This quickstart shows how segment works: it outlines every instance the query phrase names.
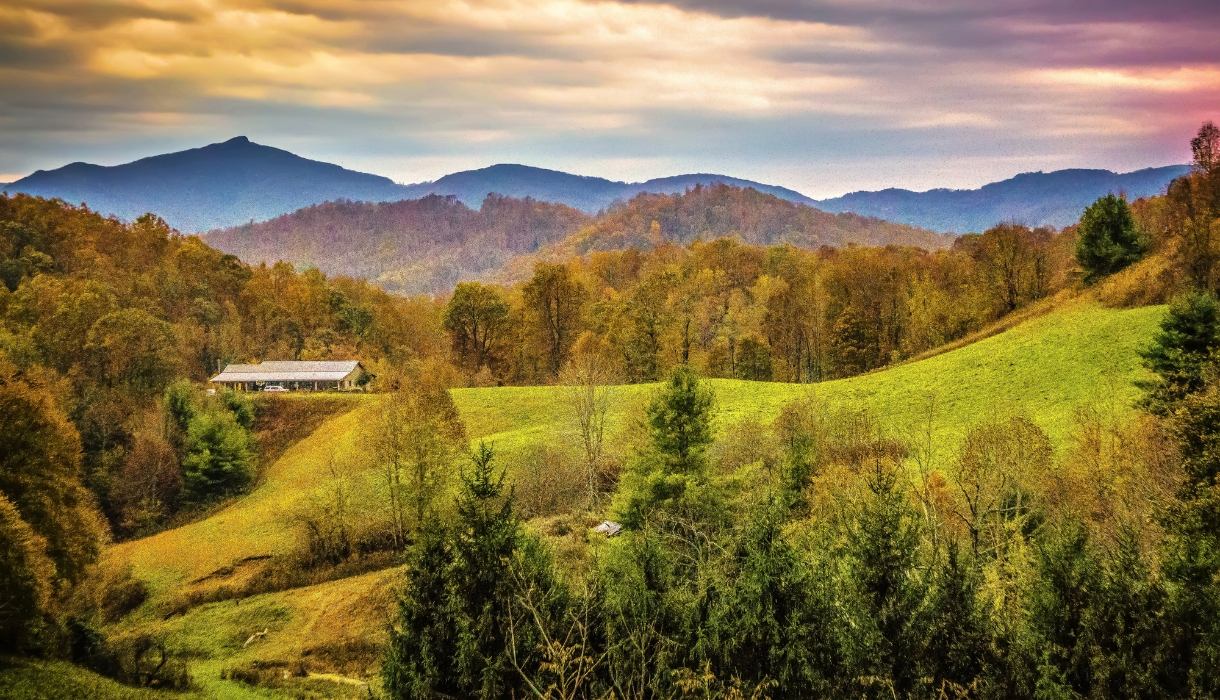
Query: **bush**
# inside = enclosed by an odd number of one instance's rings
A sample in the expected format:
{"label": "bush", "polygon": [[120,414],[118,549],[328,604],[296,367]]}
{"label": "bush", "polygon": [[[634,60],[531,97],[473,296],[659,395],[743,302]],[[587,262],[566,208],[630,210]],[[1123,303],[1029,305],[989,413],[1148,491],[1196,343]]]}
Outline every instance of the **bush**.
{"label": "bush", "polygon": [[514,494],[520,504],[522,517],[528,519],[572,512],[584,499],[586,495],[584,475],[580,464],[561,448],[544,445],[537,445],[517,460],[515,471]]}
{"label": "bush", "polygon": [[109,624],[118,621],[137,608],[147,600],[149,592],[144,582],[132,576],[132,567],[128,565],[103,582],[99,604],[103,621]]}

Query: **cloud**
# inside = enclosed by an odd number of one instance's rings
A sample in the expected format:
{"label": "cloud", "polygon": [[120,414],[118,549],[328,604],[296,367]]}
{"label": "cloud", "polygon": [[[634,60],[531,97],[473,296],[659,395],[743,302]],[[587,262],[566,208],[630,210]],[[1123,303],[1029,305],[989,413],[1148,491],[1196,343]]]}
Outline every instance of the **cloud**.
{"label": "cloud", "polygon": [[788,185],[816,195],[872,186],[968,185],[1009,175],[1021,168],[1085,165],[1130,168],[1183,160],[1189,132],[1220,103],[1220,56],[1216,55],[1217,12],[1176,0],[1151,5],[1132,1],[1098,5],[1021,0],[980,8],[978,3],[889,0],[826,2],[679,0],[667,3],[523,0],[0,0],[0,171],[21,172],[83,158],[115,162],[242,133],[278,146],[406,180],[432,179],[448,169],[514,161],[633,179],[693,170],[718,170]]}

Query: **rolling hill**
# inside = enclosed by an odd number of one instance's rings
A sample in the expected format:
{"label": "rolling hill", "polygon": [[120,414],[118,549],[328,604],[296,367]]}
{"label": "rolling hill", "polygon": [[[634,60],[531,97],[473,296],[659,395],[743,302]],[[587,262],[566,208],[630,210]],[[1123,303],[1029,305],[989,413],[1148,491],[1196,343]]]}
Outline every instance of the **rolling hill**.
{"label": "rolling hill", "polygon": [[591,217],[564,205],[489,195],[476,210],[451,197],[430,195],[421,199],[376,203],[340,201],[311,206],[263,223],[251,223],[206,234],[207,244],[254,264],[282,260],[301,266],[313,266],[329,274],[369,279],[389,290],[409,293],[450,291],[458,281],[474,278],[498,269],[516,256],[534,253],[542,247],[558,243],[592,221]]}
{"label": "rolling hill", "polygon": [[923,192],[900,189],[850,193],[840,197],[816,201],[813,206],[832,212],[848,211],[943,232],[981,232],[1001,222],[1015,222],[1035,227],[1045,225],[1061,228],[1077,222],[1084,208],[1100,197],[1110,193],[1125,193],[1130,200],[1161,194],[1172,180],[1189,172],[1189,165],[1174,165],[1119,174],[1106,170],[1073,169],[1050,172],[1025,173],[972,190],[935,189]]}
{"label": "rolling hill", "polygon": [[316,267],[324,272],[369,279],[389,290],[407,293],[445,293],[458,281],[477,278],[513,281],[531,275],[531,262],[539,256],[562,259],[599,250],[616,250],[633,246],[646,249],[662,240],[684,245],[696,239],[734,238],[756,245],[790,244],[811,249],[822,246],[865,245],[905,245],[934,249],[950,246],[954,237],[848,213],[834,215],[760,191],[723,184],[709,186],[697,185],[681,194],[641,194],[592,218],[568,206],[487,194],[476,211],[453,197],[427,196],[422,199],[383,203],[334,202],[309,207],[264,223],[252,223],[206,234],[207,244],[254,264],[282,260]]}
{"label": "rolling hill", "polygon": [[[331,457],[347,448],[362,417],[360,408],[336,415],[290,449],[269,469],[257,489],[201,521],[108,549],[106,565],[131,565],[136,576],[150,584],[151,600],[118,627],[116,632],[155,631],[166,635],[174,647],[192,652],[194,675],[206,697],[268,697],[244,684],[221,678],[222,670],[241,664],[288,665],[305,653],[316,659],[320,649],[378,644],[392,608],[391,591],[399,569],[386,569],[297,589],[198,605],[166,618],[159,612],[168,600],[212,577],[257,576],[257,558],[286,551],[292,544],[291,514],[323,485]],[[940,459],[949,459],[971,425],[1019,412],[1043,426],[1060,450],[1070,439],[1073,413],[1080,405],[1104,402],[1102,408],[1119,417],[1130,413],[1139,392],[1134,383],[1145,375],[1137,352],[1153,337],[1163,306],[1121,311],[1102,308],[1089,301],[1068,301],[1055,311],[974,344],[934,357],[871,374],[812,386],[713,379],[721,429],[747,418],[768,422],[790,401],[810,397],[829,409],[871,406],[889,430],[899,434],[918,427],[931,396],[937,400],[934,427]],[[505,464],[533,445],[555,441],[568,420],[554,386],[457,389],[452,393],[472,439],[493,443]],[[654,389],[651,385],[622,386],[615,397],[610,429],[611,441],[621,432],[628,413]],[[243,645],[250,633],[270,630],[258,644]],[[283,400],[312,400],[294,395]]]}
{"label": "rolling hill", "polygon": [[564,172],[514,164],[498,164],[486,168],[449,174],[435,181],[405,186],[408,197],[422,197],[430,194],[453,195],[469,207],[478,207],[488,193],[492,192],[506,196],[561,203],[591,214],[632,198],[642,193],[665,194],[681,193],[698,185],[706,187],[717,184],[753,189],[791,202],[814,205],[815,200],[790,189],[717,174],[687,174],[631,183],[608,180],[604,178],[572,175]]}

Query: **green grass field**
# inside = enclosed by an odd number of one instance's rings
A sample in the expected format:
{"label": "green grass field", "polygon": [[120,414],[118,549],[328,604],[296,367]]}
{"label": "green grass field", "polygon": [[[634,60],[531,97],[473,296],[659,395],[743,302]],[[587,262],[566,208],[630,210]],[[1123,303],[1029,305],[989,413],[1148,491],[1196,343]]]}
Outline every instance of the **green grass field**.
{"label": "green grass field", "polygon": [[[827,410],[869,407],[891,430],[901,433],[925,422],[929,401],[935,399],[935,429],[947,446],[955,448],[971,425],[1019,412],[1038,422],[1059,446],[1069,436],[1073,413],[1079,405],[1099,405],[1117,415],[1131,410],[1140,393],[1133,382],[1145,376],[1138,353],[1151,340],[1165,307],[1150,307],[1118,311],[1084,303],[1030,321],[1011,330],[942,355],[863,376],[811,385],[800,385],[730,380],[710,380],[718,399],[718,424],[722,427],[747,418],[769,423],[791,401],[810,397]],[[555,429],[571,423],[557,387],[505,387],[454,390],[454,397],[473,439],[483,439],[507,451],[550,438]],[[610,421],[613,429],[621,426],[625,411],[637,406],[655,387],[647,385],[618,387]]]}
{"label": "green grass field", "polygon": [[[326,480],[329,461],[352,446],[362,413],[358,409],[328,418],[311,435],[291,446],[264,472],[258,488],[203,520],[107,550],[107,565],[131,563],[135,576],[149,583],[152,599],[118,628],[157,629],[194,658],[193,674],[207,697],[274,697],[237,682],[220,680],[221,671],[238,663],[284,661],[310,647],[359,639],[375,642],[388,620],[395,569],[298,589],[199,606],[162,621],[157,605],[194,580],[250,557],[284,553],[293,545],[292,515]],[[1165,307],[1117,311],[1083,303],[1071,305],[1005,332],[951,352],[865,376],[811,386],[713,379],[721,428],[748,417],[768,423],[791,401],[809,397],[829,411],[869,406],[890,430],[900,433],[920,425],[933,398],[936,406],[934,427],[941,449],[953,450],[973,424],[1020,412],[1040,424],[1060,447],[1070,438],[1073,412],[1082,405],[1098,405],[1115,415],[1132,411],[1139,392],[1134,383],[1144,375],[1138,353],[1152,338]],[[551,443],[571,424],[559,387],[507,387],[454,390],[453,395],[473,441],[485,440],[509,456],[536,443]],[[609,433],[611,442],[656,386],[640,385],[616,388]],[[264,628],[272,630],[262,642],[243,648],[244,638]]]}

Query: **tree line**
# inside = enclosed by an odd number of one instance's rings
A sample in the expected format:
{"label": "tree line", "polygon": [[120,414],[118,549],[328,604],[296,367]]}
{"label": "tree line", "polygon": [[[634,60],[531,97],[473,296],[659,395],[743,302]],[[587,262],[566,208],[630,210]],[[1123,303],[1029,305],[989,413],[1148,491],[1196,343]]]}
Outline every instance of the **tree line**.
{"label": "tree line", "polygon": [[1004,316],[1056,293],[1072,281],[1074,235],[1004,223],[982,234],[962,235],[950,249],[934,251],[896,246],[804,249],[789,245],[764,248],[725,238],[680,246],[658,239],[653,246],[597,252],[562,263],[539,262],[529,280],[510,289],[479,282],[459,282],[444,309],[441,323],[450,337],[453,360],[472,384],[526,384],[555,382],[573,355],[596,354],[621,382],[656,381],[678,365],[691,365],[707,376],[770,381],[809,382],[855,375],[906,359],[967,335]]}

